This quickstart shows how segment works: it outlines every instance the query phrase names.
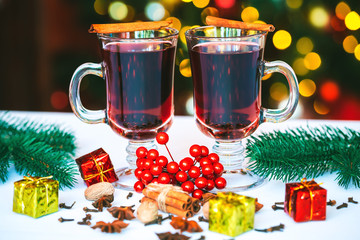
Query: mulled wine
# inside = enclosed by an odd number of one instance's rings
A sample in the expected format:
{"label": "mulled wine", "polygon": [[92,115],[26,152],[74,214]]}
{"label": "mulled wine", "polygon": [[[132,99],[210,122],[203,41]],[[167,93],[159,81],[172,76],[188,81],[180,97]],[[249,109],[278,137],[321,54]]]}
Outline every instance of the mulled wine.
{"label": "mulled wine", "polygon": [[241,139],[248,136],[258,127],[259,123],[261,103],[260,83],[262,74],[260,64],[263,58],[262,49],[258,44],[250,42],[237,42],[212,42],[200,43],[192,47],[190,51],[190,55],[194,88],[194,93],[195,111],[197,124],[202,132],[215,138],[225,140]]}
{"label": "mulled wine", "polygon": [[166,131],[170,126],[172,122],[172,117],[174,109],[173,104],[173,73],[175,50],[175,46],[169,42],[164,41],[144,42],[141,41],[137,42],[112,42],[105,45],[102,50],[107,89],[107,108],[108,122],[114,131],[129,139],[135,140],[154,139],[158,131]]}

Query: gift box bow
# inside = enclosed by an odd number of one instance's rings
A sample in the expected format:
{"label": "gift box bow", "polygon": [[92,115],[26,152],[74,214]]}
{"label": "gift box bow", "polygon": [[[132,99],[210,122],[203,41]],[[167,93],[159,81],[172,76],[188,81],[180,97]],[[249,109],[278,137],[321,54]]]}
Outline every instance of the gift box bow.
{"label": "gift box bow", "polygon": [[96,160],[96,158],[90,152],[91,159],[94,163],[98,172],[99,173],[85,175],[84,178],[85,181],[89,180],[98,176],[100,176],[100,181],[103,182],[104,182],[104,178],[106,182],[108,182],[108,178],[105,175],[105,173],[113,170],[114,169],[113,167],[105,170],[104,172],[104,168],[103,165],[98,163]]}

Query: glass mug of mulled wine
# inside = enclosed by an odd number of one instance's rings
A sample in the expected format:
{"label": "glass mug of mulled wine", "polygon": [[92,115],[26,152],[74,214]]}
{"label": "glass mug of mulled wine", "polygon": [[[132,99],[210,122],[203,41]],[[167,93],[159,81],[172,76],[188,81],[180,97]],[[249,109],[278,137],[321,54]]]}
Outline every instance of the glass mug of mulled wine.
{"label": "glass mug of mulled wine", "polygon": [[[258,177],[246,168],[243,146],[241,140],[247,137],[255,131],[261,123],[268,122],[278,123],[286,120],[293,114],[298,102],[298,83],[295,73],[289,65],[282,61],[265,62],[263,58],[267,32],[261,31],[209,26],[189,29],[185,34],[190,58],[192,72],[194,101],[194,111],[196,123],[202,133],[216,140],[212,150],[219,155],[225,169],[224,176],[228,183],[226,190],[246,190],[262,184],[263,179]],[[286,106],[282,109],[266,109],[261,106],[261,80],[264,75],[276,72],[284,74],[289,84],[289,99]]]}
{"label": "glass mug of mulled wine", "polygon": [[[174,113],[174,104],[173,100],[174,88],[174,69],[178,30],[171,28],[164,28],[157,30],[147,30],[105,34],[101,33],[96,34],[100,42],[103,61],[99,63],[84,63],[76,69],[72,77],[69,90],[70,103],[73,111],[78,118],[86,123],[106,123],[118,134],[130,141],[126,149],[128,154],[127,159],[130,167],[118,170],[119,180],[117,187],[133,190],[134,180],[128,177],[136,167],[136,149],[141,146],[151,149],[156,147],[154,140],[158,132],[166,131],[172,125]],[[79,93],[81,81],[88,74],[96,75],[105,79],[106,87],[107,104],[105,110],[88,110],[82,104]]]}

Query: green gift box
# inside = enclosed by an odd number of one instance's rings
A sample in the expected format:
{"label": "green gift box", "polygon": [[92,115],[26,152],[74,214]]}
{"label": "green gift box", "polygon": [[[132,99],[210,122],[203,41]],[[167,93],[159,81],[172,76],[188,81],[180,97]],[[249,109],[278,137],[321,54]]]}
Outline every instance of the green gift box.
{"label": "green gift box", "polygon": [[24,214],[35,218],[52,213],[58,211],[58,196],[59,182],[55,180],[48,179],[52,177],[24,177],[24,179],[14,183],[13,212]]}
{"label": "green gift box", "polygon": [[209,200],[209,230],[230,236],[235,237],[247,231],[252,230],[254,226],[255,204],[255,198],[245,196],[236,194],[231,192],[223,193],[218,193],[216,198]]}

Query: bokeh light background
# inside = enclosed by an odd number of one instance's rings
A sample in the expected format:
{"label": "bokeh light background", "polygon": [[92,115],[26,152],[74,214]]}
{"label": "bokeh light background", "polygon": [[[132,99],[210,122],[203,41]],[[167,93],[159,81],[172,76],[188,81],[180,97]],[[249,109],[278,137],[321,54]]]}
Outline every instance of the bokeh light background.
{"label": "bokeh light background", "polygon": [[[16,110],[71,111],[68,100],[68,87],[71,76],[77,66],[85,62],[101,62],[99,47],[95,36],[86,32],[92,23],[108,23],[119,22],[173,20],[173,27],[180,31],[175,70],[175,115],[193,115],[191,68],[184,33],[191,28],[204,25],[206,16],[210,15],[248,22],[269,23],[275,25],[276,31],[268,34],[265,51],[265,59],[269,61],[282,60],[292,66],[298,77],[300,94],[299,105],[294,117],[305,118],[360,120],[360,7],[359,0],[343,1],[311,0],[258,0],[248,1],[226,0],[160,0],[156,1],[114,0],[77,1],[65,0],[31,1],[9,0],[0,0],[0,18],[3,29],[8,30],[9,36],[3,31],[1,41],[1,62],[0,109]],[[262,98],[263,106],[269,108],[278,108],[285,105],[288,97],[288,87],[285,78],[280,74],[266,75],[262,80]],[[91,109],[105,108],[105,82],[97,77],[86,77],[81,87],[81,95],[84,105]]]}

